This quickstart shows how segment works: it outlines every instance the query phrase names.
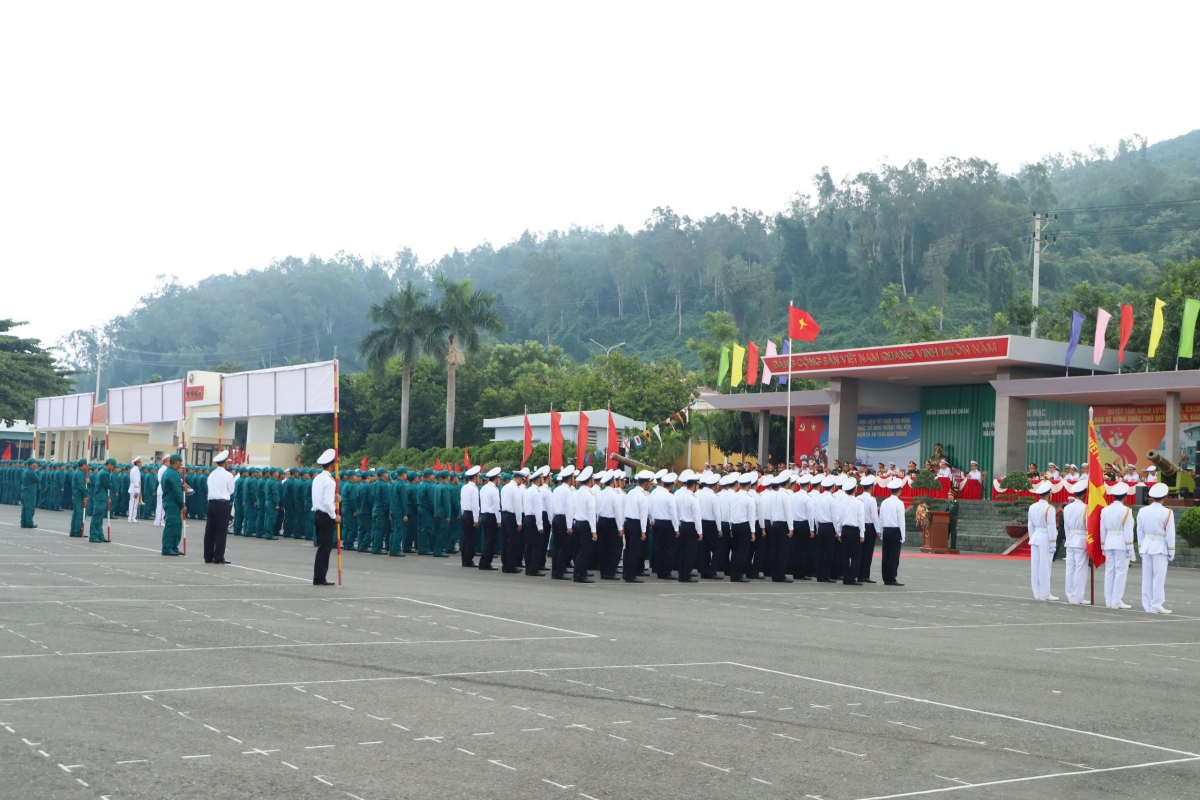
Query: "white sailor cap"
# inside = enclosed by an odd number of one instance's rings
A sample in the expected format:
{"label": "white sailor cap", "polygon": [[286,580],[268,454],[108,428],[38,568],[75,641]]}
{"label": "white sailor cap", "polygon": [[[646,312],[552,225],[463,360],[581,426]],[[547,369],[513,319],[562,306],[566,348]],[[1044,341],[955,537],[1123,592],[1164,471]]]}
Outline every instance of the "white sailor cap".
{"label": "white sailor cap", "polygon": [[710,486],[716,485],[719,482],[720,478],[716,473],[710,471],[701,474],[700,481],[703,485]]}
{"label": "white sailor cap", "polygon": [[[230,454],[228,450],[223,450],[213,457],[213,464],[221,464],[228,460]],[[140,457],[133,459],[136,461],[140,460]]]}
{"label": "white sailor cap", "polygon": [[502,471],[500,467],[494,467],[485,474],[486,478],[490,480],[501,475]]}
{"label": "white sailor cap", "polygon": [[467,469],[464,473],[465,477],[469,478],[473,477],[481,472],[481,466],[476,465]]}
{"label": "white sailor cap", "polygon": [[639,481],[648,481],[654,479],[654,473],[644,469],[635,474],[635,480]]}
{"label": "white sailor cap", "polygon": [[598,473],[595,476],[598,483],[603,484],[601,485],[607,484],[611,481],[613,476],[610,471],[605,470]]}
{"label": "white sailor cap", "polygon": [[593,478],[593,468],[589,465],[583,468],[578,474],[577,479],[579,483],[585,483]]}
{"label": "white sailor cap", "polygon": [[887,486],[888,489],[893,491],[900,490],[904,488],[905,482],[903,479],[897,477],[892,479]]}
{"label": "white sailor cap", "polygon": [[826,475],[821,481],[820,485],[824,488],[832,488],[835,484],[835,478],[831,475]]}
{"label": "white sailor cap", "polygon": [[751,485],[755,483],[755,478],[753,472],[740,475],[737,480],[739,484],[746,485]]}
{"label": "white sailor cap", "polygon": [[523,467],[513,473],[514,477],[530,477],[530,470]]}
{"label": "white sailor cap", "polygon": [[718,482],[720,486],[729,486],[735,483],[737,479],[734,474],[727,474],[719,478]]}
{"label": "white sailor cap", "polygon": [[678,475],[673,472],[669,472],[662,476],[661,481],[665,484],[673,484],[678,479]]}
{"label": "white sailor cap", "polygon": [[1153,465],[1146,467],[1146,472],[1153,472],[1157,471],[1157,467]]}
{"label": "white sailor cap", "polygon": [[1125,484],[1119,482],[1107,488],[1107,493],[1114,498],[1119,497],[1123,497],[1127,495],[1129,491],[1129,487]]}
{"label": "white sailor cap", "polygon": [[864,487],[868,487],[874,485],[876,482],[876,476],[868,474],[859,479],[859,484]]}
{"label": "white sailor cap", "polygon": [[1156,483],[1149,489],[1149,496],[1154,499],[1161,499],[1167,497],[1169,493],[1169,487],[1164,483]]}
{"label": "white sailor cap", "polygon": [[318,457],[317,462],[319,466],[325,466],[333,462],[337,455],[335,450],[331,448],[326,450]]}
{"label": "white sailor cap", "polygon": [[1068,491],[1075,495],[1081,494],[1087,490],[1088,486],[1088,481],[1077,481],[1067,486]]}
{"label": "white sailor cap", "polygon": [[1048,481],[1041,481],[1035,486],[1034,486],[1032,491],[1036,494],[1042,495],[1050,493],[1053,489],[1052,484]]}
{"label": "white sailor cap", "polygon": [[654,478],[656,481],[661,479],[668,474],[668,470],[664,468],[659,470],[654,474]]}
{"label": "white sailor cap", "polygon": [[1048,468],[1057,468],[1058,465],[1051,461],[1052,462],[1048,462]]}
{"label": "white sailor cap", "polygon": [[971,460],[969,463],[972,465],[978,465],[978,462],[974,460]]}
{"label": "white sailor cap", "polygon": [[[135,464],[141,461],[143,457],[139,456],[134,456],[131,462]],[[222,453],[227,459],[228,455],[228,451],[222,451]],[[214,463],[216,460],[214,458]]]}
{"label": "white sailor cap", "polygon": [[678,476],[680,481],[684,483],[699,481],[699,475],[689,468],[683,470]]}
{"label": "white sailor cap", "polygon": [[855,478],[851,477],[847,477],[842,483],[841,486],[844,491],[851,492],[856,488],[858,484]]}
{"label": "white sailor cap", "polygon": [[812,476],[806,473],[800,475],[797,479],[797,483],[803,486],[809,486],[812,482]]}

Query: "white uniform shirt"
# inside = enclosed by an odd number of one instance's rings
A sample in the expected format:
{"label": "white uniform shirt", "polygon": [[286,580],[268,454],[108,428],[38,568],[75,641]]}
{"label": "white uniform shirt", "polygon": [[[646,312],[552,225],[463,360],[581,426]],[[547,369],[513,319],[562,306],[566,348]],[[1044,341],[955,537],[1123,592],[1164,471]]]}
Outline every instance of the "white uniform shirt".
{"label": "white uniform shirt", "polygon": [[774,522],[785,522],[788,532],[794,532],[793,492],[787,487],[784,488],[777,488],[774,493],[774,501],[772,513],[772,518]]}
{"label": "white uniform shirt", "polygon": [[1085,548],[1087,536],[1086,523],[1086,504],[1076,495],[1069,504],[1064,507],[1062,512],[1066,539],[1066,546],[1070,548]]}
{"label": "white uniform shirt", "polygon": [[543,495],[539,487],[531,483],[522,487],[522,494],[521,492],[523,512],[524,516],[533,516],[535,520],[535,527],[540,533],[543,527],[542,510],[542,505]]}
{"label": "white uniform shirt", "polygon": [[659,486],[652,491],[649,496],[649,516],[656,521],[662,521],[669,522],[674,530],[679,531],[679,521],[677,505],[671,493],[663,487]]}
{"label": "white uniform shirt", "polygon": [[564,516],[568,528],[572,528],[575,517],[574,513],[575,491],[572,487],[565,483],[560,483],[553,491],[551,498],[551,517]]}
{"label": "white uniform shirt", "polygon": [[232,498],[235,480],[231,474],[221,466],[217,466],[210,473],[207,480],[208,499],[228,501]]}
{"label": "white uniform shirt", "polygon": [[552,517],[552,490],[547,477],[539,489],[542,513],[548,517]]}
{"label": "white uniform shirt", "polygon": [[334,479],[328,471],[322,470],[313,480],[311,490],[313,512],[322,511],[333,519],[336,515],[336,506],[335,502],[336,488]]}
{"label": "white uniform shirt", "polygon": [[1134,518],[1131,510],[1122,502],[1114,500],[1101,511],[1100,524],[1102,541],[1104,550],[1119,550],[1123,549],[1132,554],[1134,539]]}
{"label": "white uniform shirt", "polygon": [[906,526],[905,521],[905,510],[903,502],[894,494],[883,500],[879,508],[879,516],[880,534],[887,528],[898,528],[901,534],[901,543],[905,541]]}
{"label": "white uniform shirt", "polygon": [[709,487],[706,486],[698,490],[696,494],[700,509],[700,521],[714,521],[719,528],[721,520],[721,503],[716,493]]}
{"label": "white uniform shirt", "polygon": [[674,494],[679,523],[689,522],[699,528],[700,516],[699,500],[696,498],[695,493],[689,490],[684,489]]}
{"label": "white uniform shirt", "polygon": [[753,519],[757,520],[760,530],[765,530],[766,516],[766,504],[764,496],[767,492],[761,492],[751,489],[748,493],[752,500],[754,505],[754,514]]}
{"label": "white uniform shirt", "polygon": [[1173,512],[1159,502],[1153,502],[1138,513],[1136,523],[1139,550],[1143,558],[1148,555],[1166,555],[1170,561],[1174,559],[1176,534]]}
{"label": "white uniform shirt", "polygon": [[474,522],[479,522],[480,512],[480,490],[478,486],[472,482],[468,481],[461,486],[460,491],[460,508],[463,514],[469,511],[473,513]]}
{"label": "white uniform shirt", "polygon": [[644,533],[648,525],[649,495],[640,487],[636,486],[624,496],[624,519],[629,520],[638,520]]}
{"label": "white uniform shirt", "polygon": [[755,509],[753,500],[745,490],[729,491],[730,497],[729,520],[731,526],[746,523],[750,523],[754,516]]}
{"label": "white uniform shirt", "polygon": [[131,495],[140,495],[141,491],[141,472],[139,467],[135,465],[131,469],[129,475],[130,484],[129,482],[128,493]]}
{"label": "white uniform shirt", "polygon": [[157,472],[157,485],[156,494],[159,501],[161,504],[163,490],[162,488],[163,476],[168,466],[168,465],[165,461],[159,468]]}
{"label": "white uniform shirt", "polygon": [[943,467],[938,470],[937,475],[938,478],[950,478],[952,474],[949,467]]}
{"label": "white uniform shirt", "polygon": [[837,529],[841,532],[848,527],[856,527],[861,541],[865,535],[865,510],[862,503],[853,495],[843,492],[839,504],[840,520],[841,526]]}
{"label": "white uniform shirt", "polygon": [[591,531],[595,532],[597,519],[596,508],[596,498],[591,488],[582,485],[574,492],[574,521],[588,521]]}
{"label": "white uniform shirt", "polygon": [[863,506],[863,530],[865,533],[865,525],[873,525],[877,533],[880,532],[879,515],[879,509],[875,499],[868,490],[856,496],[856,498]]}
{"label": "white uniform shirt", "polygon": [[730,523],[730,515],[735,492],[732,488],[726,487],[716,494],[717,502],[718,521],[721,525]]}
{"label": "white uniform shirt", "polygon": [[500,493],[493,481],[488,481],[479,489],[479,498],[480,514],[492,514],[499,517],[501,511],[500,504]]}
{"label": "white uniform shirt", "polygon": [[617,517],[617,491],[611,487],[605,487],[598,495],[596,503],[596,511],[597,517],[611,518],[615,520]]}
{"label": "white uniform shirt", "polygon": [[1028,509],[1027,521],[1030,545],[1049,546],[1053,547],[1057,542],[1056,514],[1052,506],[1044,499],[1040,499]]}
{"label": "white uniform shirt", "polygon": [[501,511],[513,513],[516,517],[518,526],[522,524],[523,511],[523,492],[515,479],[505,484],[500,491]]}
{"label": "white uniform shirt", "polygon": [[811,522],[814,527],[824,523],[833,523],[835,519],[834,514],[834,504],[833,495],[829,492],[813,492],[809,497],[810,511],[812,515]]}
{"label": "white uniform shirt", "polygon": [[801,488],[800,491],[793,493],[791,498],[792,516],[794,523],[805,522],[809,524],[810,532],[812,528],[811,521],[811,512],[810,495],[805,489]]}
{"label": "white uniform shirt", "polygon": [[979,481],[982,481],[982,473],[976,469],[971,469],[967,474],[967,478]]}

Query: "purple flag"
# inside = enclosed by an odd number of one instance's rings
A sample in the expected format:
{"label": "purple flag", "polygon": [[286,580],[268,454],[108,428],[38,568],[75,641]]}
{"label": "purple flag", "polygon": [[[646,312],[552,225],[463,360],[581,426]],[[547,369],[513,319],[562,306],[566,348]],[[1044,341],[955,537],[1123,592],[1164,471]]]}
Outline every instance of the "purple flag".
{"label": "purple flag", "polygon": [[1066,353],[1066,365],[1069,366],[1073,356],[1079,344],[1084,317],[1082,314],[1072,311],[1072,316],[1069,341]]}
{"label": "purple flag", "polygon": [[[782,344],[782,348],[780,352],[781,355],[790,355],[790,339],[785,339]],[[778,383],[785,386],[788,382],[788,378],[786,372],[780,372],[778,375]]]}

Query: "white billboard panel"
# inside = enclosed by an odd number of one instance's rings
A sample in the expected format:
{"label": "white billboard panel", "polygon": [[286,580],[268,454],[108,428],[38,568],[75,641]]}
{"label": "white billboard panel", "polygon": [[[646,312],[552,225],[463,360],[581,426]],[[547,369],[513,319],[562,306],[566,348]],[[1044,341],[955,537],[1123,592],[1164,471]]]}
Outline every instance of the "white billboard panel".
{"label": "white billboard panel", "polygon": [[73,395],[38,398],[35,403],[35,429],[55,429],[89,427],[92,421],[94,396],[91,392]]}
{"label": "white billboard panel", "polygon": [[223,416],[234,419],[271,416],[304,415],[334,412],[335,402],[335,361],[284,367],[222,376]]}
{"label": "white billboard panel", "polygon": [[107,394],[108,423],[113,424],[149,424],[184,420],[183,379],[128,387],[110,388]]}

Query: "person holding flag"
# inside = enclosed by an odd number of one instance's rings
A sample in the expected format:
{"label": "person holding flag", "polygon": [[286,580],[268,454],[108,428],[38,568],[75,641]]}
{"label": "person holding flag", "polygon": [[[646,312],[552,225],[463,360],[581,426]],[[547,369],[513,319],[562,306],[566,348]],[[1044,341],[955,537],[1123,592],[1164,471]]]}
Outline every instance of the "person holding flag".
{"label": "person holding flag", "polygon": [[1086,584],[1086,569],[1088,564],[1086,547],[1087,543],[1087,531],[1086,524],[1087,506],[1081,498],[1088,487],[1087,483],[1080,481],[1069,485],[1068,490],[1072,495],[1071,501],[1064,507],[1062,512],[1066,541],[1066,555],[1065,596],[1069,604],[1088,604],[1084,597],[1084,591]]}

